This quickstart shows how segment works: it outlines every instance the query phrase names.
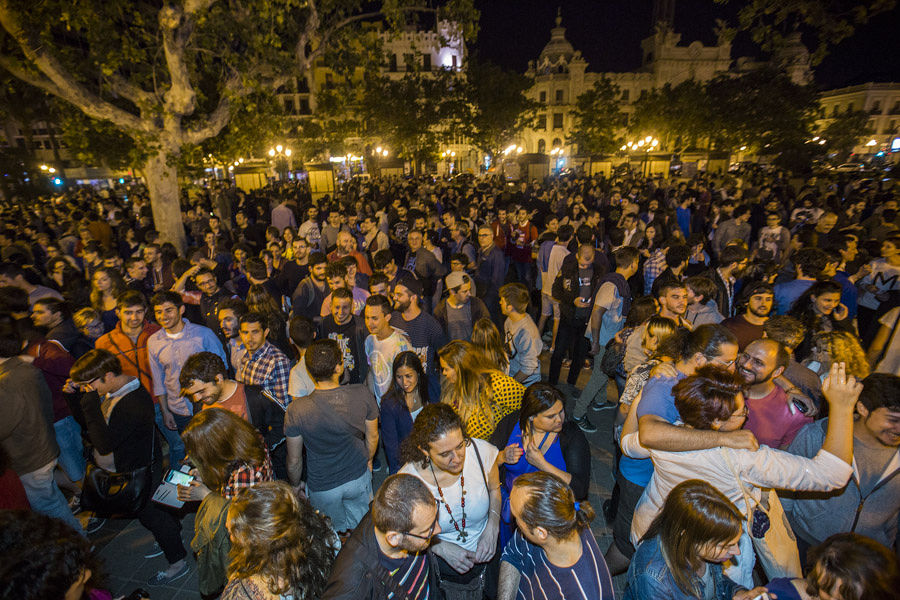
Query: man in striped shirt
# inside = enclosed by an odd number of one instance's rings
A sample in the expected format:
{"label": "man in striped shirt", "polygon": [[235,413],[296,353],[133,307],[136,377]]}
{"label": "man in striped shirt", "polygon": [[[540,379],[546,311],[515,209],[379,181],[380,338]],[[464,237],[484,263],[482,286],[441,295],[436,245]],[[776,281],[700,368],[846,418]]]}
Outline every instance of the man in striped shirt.
{"label": "man in striped shirt", "polygon": [[355,600],[361,598],[371,598],[387,600],[431,600],[443,597],[439,589],[438,567],[429,548],[432,537],[440,532],[438,507],[430,491],[420,478],[402,473],[389,476],[376,493],[370,511],[362,520],[342,547],[321,600]]}
{"label": "man in striped shirt", "polygon": [[602,554],[589,527],[594,514],[586,503],[576,504],[572,490],[557,476],[541,471],[521,475],[516,480],[510,494],[510,508],[519,528],[503,550],[497,600],[614,600],[613,582]]}

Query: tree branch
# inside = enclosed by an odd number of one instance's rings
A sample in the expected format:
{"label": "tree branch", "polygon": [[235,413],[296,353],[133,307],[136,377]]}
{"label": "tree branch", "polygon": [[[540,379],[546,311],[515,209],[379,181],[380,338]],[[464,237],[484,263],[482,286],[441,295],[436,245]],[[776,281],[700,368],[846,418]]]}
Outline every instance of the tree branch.
{"label": "tree branch", "polygon": [[156,99],[153,93],[144,90],[128,81],[124,78],[118,75],[113,75],[106,78],[111,90],[118,95],[132,102],[140,108],[146,105],[155,103]]}
{"label": "tree branch", "polygon": [[[175,114],[183,116],[192,114],[196,106],[196,94],[190,79],[190,74],[184,59],[185,48],[193,30],[193,17],[195,13],[186,13],[183,9],[168,5],[160,10],[158,19],[162,36],[164,54],[170,77],[170,88],[163,94],[167,110]],[[195,10],[210,2],[203,0],[189,0],[185,4]]]}
{"label": "tree branch", "polygon": [[151,126],[140,118],[104,100],[88,90],[65,68],[41,46],[37,45],[24,30],[8,0],[0,0],[0,24],[18,44],[26,57],[46,78],[35,77],[19,67],[9,57],[0,57],[1,63],[11,74],[24,81],[73,104],[89,116],[97,119],[110,121],[126,131],[145,133],[152,132]]}
{"label": "tree branch", "polygon": [[232,99],[236,97],[241,97],[249,94],[251,90],[242,85],[240,75],[234,71],[226,83],[216,108],[210,113],[204,123],[185,129],[182,135],[182,143],[197,144],[217,135],[228,123],[231,117]]}

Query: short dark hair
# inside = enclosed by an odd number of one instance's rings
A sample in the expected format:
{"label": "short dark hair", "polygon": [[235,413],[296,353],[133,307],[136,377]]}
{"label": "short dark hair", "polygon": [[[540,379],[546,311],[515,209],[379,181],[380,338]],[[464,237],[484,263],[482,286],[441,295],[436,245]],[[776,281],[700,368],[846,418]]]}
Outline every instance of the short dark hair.
{"label": "short dark hair", "polygon": [[127,290],[118,295],[116,302],[117,309],[123,309],[131,307],[139,306],[145,310],[148,308],[146,297],[140,292],[136,290]]}
{"label": "short dark hair", "polygon": [[28,297],[28,293],[22,288],[15,286],[2,286],[0,289],[0,312],[5,313],[25,313],[29,312],[30,307]]}
{"label": "short dark hair", "polygon": [[391,263],[394,259],[393,255],[390,250],[387,249],[377,250],[373,256],[373,265],[375,269],[379,270],[383,270],[387,265]]}
{"label": "short dark hair", "polygon": [[64,598],[69,590],[89,568],[97,574],[97,567],[91,553],[91,543],[60,520],[31,511],[18,511],[6,510],[0,512],[0,546],[3,550],[4,559],[0,575],[0,597],[24,600],[42,600],[52,598]]}
{"label": "short dark hair", "polygon": [[675,245],[670,247],[666,254],[666,265],[671,268],[676,267],[689,260],[691,253],[691,249],[685,245]]}
{"label": "short dark hair", "polygon": [[676,289],[686,289],[686,283],[675,279],[668,279],[661,283],[658,287],[656,293],[656,298],[662,298],[667,294],[669,290]]}
{"label": "short dark hair", "polygon": [[94,349],[89,351],[78,359],[74,364],[70,371],[70,377],[73,381],[80,382],[87,382],[102,377],[108,373],[118,376],[123,373],[121,365],[117,357],[105,349]]}
{"label": "short dark hair", "polygon": [[239,319],[249,310],[246,304],[241,298],[224,298],[217,303],[216,310],[216,315],[218,318],[218,313],[223,310],[232,310],[237,318]]}
{"label": "short dark hair", "polygon": [[776,315],[768,319],[763,325],[763,329],[766,336],[777,341],[789,349],[794,349],[802,342],[806,334],[807,329],[805,325],[798,319],[789,315]]}
{"label": "short dark hair", "polygon": [[574,229],[572,225],[568,224],[564,224],[559,226],[556,237],[559,241],[568,243],[572,238],[574,234]]}
{"label": "short dark hair", "polygon": [[582,223],[577,229],[575,235],[577,241],[579,245],[583,245],[591,243],[594,237],[594,232],[592,228]]}
{"label": "short dark hair", "polygon": [[390,300],[386,296],[379,294],[373,294],[366,299],[365,306],[370,307],[379,307],[386,316],[392,313],[392,305]]}
{"label": "short dark hair", "polygon": [[340,261],[335,261],[337,262],[332,262],[327,265],[325,273],[326,278],[343,278],[347,277],[348,273],[346,265]]}
{"label": "short dark hair", "polygon": [[630,246],[626,246],[616,250],[613,254],[616,269],[623,269],[629,266],[639,259],[640,254],[636,248]]}
{"label": "short dark hair", "polygon": [[239,318],[239,325],[257,323],[264,329],[268,328],[268,324],[269,322],[266,316],[258,312],[247,312]]}
{"label": "short dark hair", "polygon": [[515,309],[519,313],[526,313],[530,299],[530,295],[527,287],[520,283],[510,283],[502,286],[499,291],[499,296]]}
{"label": "short dark hair", "polygon": [[686,360],[699,353],[708,359],[714,358],[720,355],[722,346],[729,344],[737,345],[737,339],[733,332],[721,325],[715,324],[703,324],[686,334],[678,359]]}
{"label": "short dark hair", "polygon": [[353,299],[353,294],[351,290],[345,287],[339,287],[331,292],[332,300],[339,299]]}
{"label": "short dark hair", "polygon": [[336,368],[342,362],[343,358],[342,352],[336,340],[330,339],[320,339],[312,342],[307,349],[304,358],[308,372],[314,381],[327,381],[332,377]]}
{"label": "short dark hair", "polygon": [[385,274],[381,272],[374,272],[370,277],[368,282],[368,286],[370,291],[374,286],[382,284],[389,284],[390,282],[389,278]]}
{"label": "short dark hair", "polygon": [[184,302],[180,294],[170,290],[164,290],[153,295],[151,299],[151,305],[154,309],[159,306],[166,303],[171,303],[177,307],[181,307],[184,306]]}
{"label": "short dark hair", "polygon": [[711,299],[716,300],[718,295],[718,290],[714,282],[707,277],[701,276],[693,276],[685,280],[685,285],[693,291],[695,295],[699,295],[703,297],[703,301],[704,303]]}
{"label": "short dark hair", "polygon": [[900,377],[892,374],[878,373],[872,373],[863,380],[863,388],[858,400],[870,411],[885,408],[892,412],[900,412]]}
{"label": "short dark hair", "polygon": [[421,479],[413,475],[402,473],[398,473],[387,477],[375,494],[371,509],[372,520],[374,525],[380,532],[385,533],[391,531],[401,533],[408,533],[415,525],[412,516],[416,506],[434,506],[435,500],[431,492]]}
{"label": "short dark hair", "polygon": [[829,258],[825,252],[817,248],[801,248],[793,255],[792,259],[796,267],[800,269],[805,277],[819,278],[829,262]]}
{"label": "short dark hair", "polygon": [[52,297],[43,297],[34,302],[34,305],[41,304],[51,313],[60,315],[63,320],[69,320],[72,316],[72,312],[68,302]]}
{"label": "short dark hair", "polygon": [[205,351],[191,355],[185,362],[181,369],[179,376],[179,383],[182,389],[189,388],[194,380],[204,383],[214,382],[218,374],[227,379],[227,370],[224,363],[220,357],[212,352]]}
{"label": "short dark hair", "polygon": [[739,245],[728,245],[723,248],[719,257],[719,265],[723,268],[735,263],[739,263],[749,257],[749,255],[746,249]]}
{"label": "short dark hair", "polygon": [[22,333],[14,320],[9,316],[2,316],[0,319],[0,358],[11,358],[17,356],[22,353],[23,347],[23,338]]}
{"label": "short dark hair", "polygon": [[895,553],[875,540],[856,533],[843,532],[832,535],[819,545],[810,549],[807,564],[812,568],[806,580],[806,592],[817,597],[820,590],[825,590],[844,600],[866,600],[878,598],[894,598],[900,586],[900,567]]}
{"label": "short dark hair", "polygon": [[258,280],[264,280],[268,279],[268,274],[265,262],[260,258],[255,257],[247,259],[245,266],[245,270],[248,276]]}
{"label": "short dark hair", "polygon": [[312,320],[302,315],[295,315],[290,319],[289,326],[289,336],[294,345],[301,349],[305,349],[314,341],[316,334],[316,327]]}
{"label": "short dark hair", "polygon": [[327,264],[328,260],[326,255],[322,252],[318,251],[314,251],[308,255],[308,266],[311,270],[311,268],[320,264]]}

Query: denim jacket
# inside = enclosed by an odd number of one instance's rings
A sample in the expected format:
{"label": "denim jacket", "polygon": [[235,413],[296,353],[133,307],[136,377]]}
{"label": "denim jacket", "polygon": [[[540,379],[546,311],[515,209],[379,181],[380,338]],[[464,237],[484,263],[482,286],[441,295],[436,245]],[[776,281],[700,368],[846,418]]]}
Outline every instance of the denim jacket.
{"label": "denim jacket", "polygon": [[[685,593],[678,587],[663,557],[658,536],[642,543],[638,548],[629,568],[623,600],[689,600],[697,597]],[[720,564],[706,563],[711,572],[715,588],[714,599],[719,600],[731,600],[736,592],[745,589],[729,579],[724,574]],[[704,583],[700,581],[701,598],[705,597]]]}

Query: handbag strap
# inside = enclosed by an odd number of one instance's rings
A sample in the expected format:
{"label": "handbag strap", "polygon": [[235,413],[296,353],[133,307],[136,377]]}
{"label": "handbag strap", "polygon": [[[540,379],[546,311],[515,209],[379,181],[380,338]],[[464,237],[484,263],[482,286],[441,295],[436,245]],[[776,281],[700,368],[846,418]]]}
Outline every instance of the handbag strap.
{"label": "handbag strap", "polygon": [[752,519],[753,508],[758,508],[767,514],[769,514],[767,510],[749,494],[739,474],[735,468],[730,458],[724,448],[720,447],[719,450],[727,465],[729,470],[734,476],[738,483],[745,501],[748,519]]}
{"label": "handbag strap", "polygon": [[480,469],[487,491],[490,493],[490,487],[488,483],[483,464],[476,442],[473,439],[472,444]]}

